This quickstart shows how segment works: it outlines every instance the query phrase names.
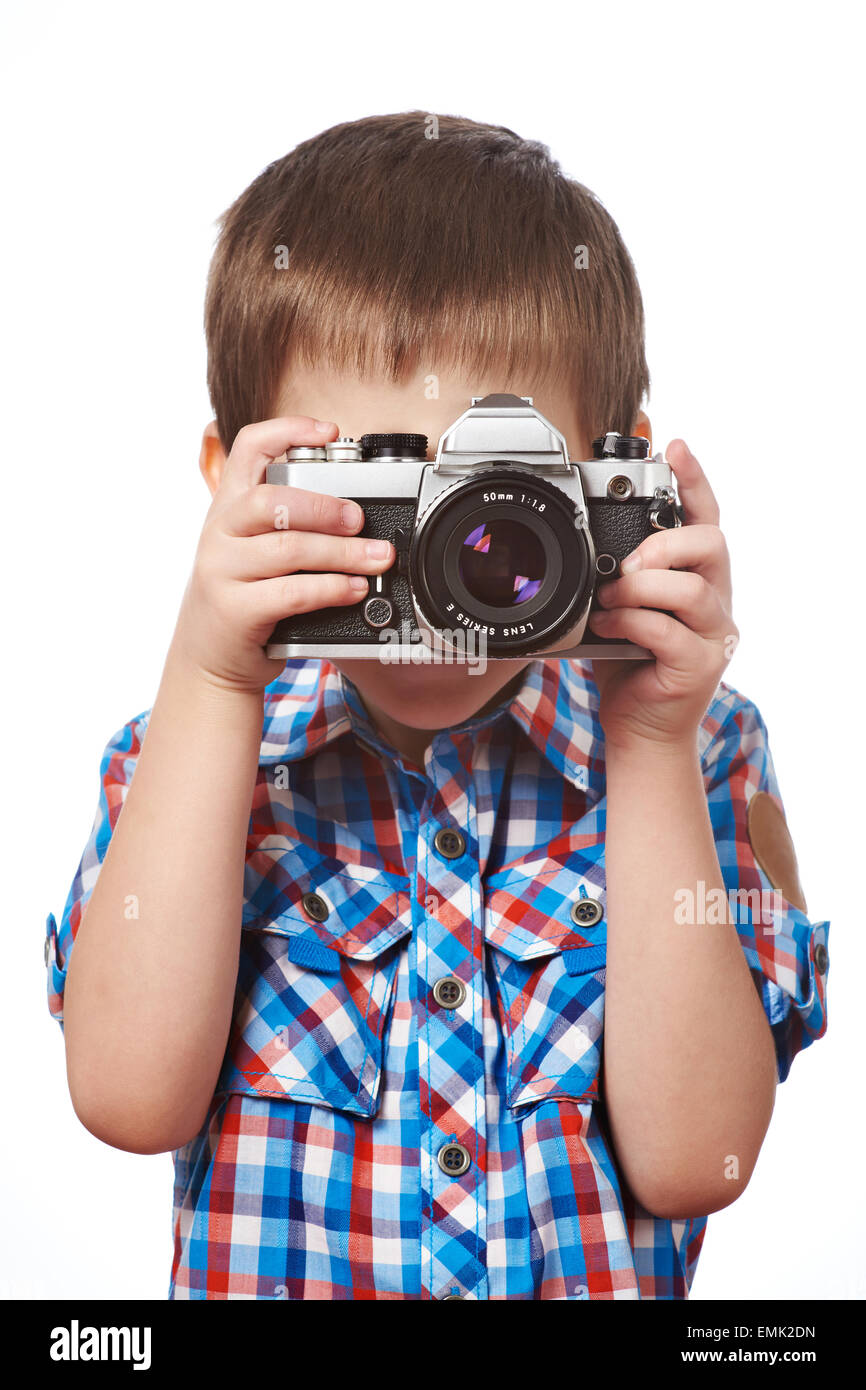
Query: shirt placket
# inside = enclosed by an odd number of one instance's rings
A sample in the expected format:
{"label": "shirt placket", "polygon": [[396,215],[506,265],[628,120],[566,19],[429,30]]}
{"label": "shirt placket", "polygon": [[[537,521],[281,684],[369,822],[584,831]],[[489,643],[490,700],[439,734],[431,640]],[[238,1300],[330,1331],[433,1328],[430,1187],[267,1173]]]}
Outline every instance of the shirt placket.
{"label": "shirt placket", "polygon": [[434,741],[427,770],[430,781],[419,815],[417,856],[414,888],[421,1165],[421,1251],[422,1297],[486,1299],[486,1132],[483,1027],[484,958],[482,897],[474,790],[469,768],[471,739],[439,735]]}

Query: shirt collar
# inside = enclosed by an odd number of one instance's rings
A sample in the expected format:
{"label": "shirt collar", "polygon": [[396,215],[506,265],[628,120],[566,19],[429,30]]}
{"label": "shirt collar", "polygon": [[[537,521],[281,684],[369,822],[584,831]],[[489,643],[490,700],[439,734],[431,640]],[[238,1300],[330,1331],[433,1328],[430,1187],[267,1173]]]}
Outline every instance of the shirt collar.
{"label": "shirt collar", "polygon": [[[603,776],[603,736],[598,718],[598,694],[589,663],[555,658],[532,660],[523,673],[524,678],[516,693],[483,716],[473,716],[448,731],[451,735],[470,734],[506,715],[515,721],[537,749],[562,776],[584,791],[590,786],[594,774]],[[290,660],[277,680],[267,686],[260,760],[264,765],[288,762],[309,756],[348,731],[385,754],[395,754],[369,719],[356,686],[327,660],[310,658]]]}

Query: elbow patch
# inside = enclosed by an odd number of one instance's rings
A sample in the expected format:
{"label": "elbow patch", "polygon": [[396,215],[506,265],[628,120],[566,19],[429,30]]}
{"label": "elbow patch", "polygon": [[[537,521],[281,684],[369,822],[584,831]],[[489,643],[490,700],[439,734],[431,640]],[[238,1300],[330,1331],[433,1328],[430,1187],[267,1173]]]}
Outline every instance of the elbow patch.
{"label": "elbow patch", "polygon": [[756,862],[764,872],[774,888],[780,892],[789,903],[803,912],[807,912],[805,897],[800,881],[795,850],[783,811],[772,795],[765,791],[757,791],[750,800],[747,809],[747,828],[751,849]]}

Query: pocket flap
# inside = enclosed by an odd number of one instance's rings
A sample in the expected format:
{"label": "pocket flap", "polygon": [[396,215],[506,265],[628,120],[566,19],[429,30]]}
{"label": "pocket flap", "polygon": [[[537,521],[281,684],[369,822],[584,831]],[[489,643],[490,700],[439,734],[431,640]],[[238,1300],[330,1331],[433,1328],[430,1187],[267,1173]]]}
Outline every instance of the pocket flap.
{"label": "pocket flap", "polygon": [[[273,834],[258,839],[248,850],[245,872],[242,926],[246,930],[262,930],[296,938],[290,950],[313,952],[317,943],[326,950],[362,960],[371,960],[413,929],[407,878],[358,861],[351,863],[327,857],[318,850]],[[324,902],[325,920],[314,920],[304,906],[305,895],[314,893]],[[319,955],[322,970],[328,968],[329,955]],[[304,965],[302,953],[290,957]]]}
{"label": "pocket flap", "polygon": [[[604,964],[606,951],[605,883],[603,866],[583,856],[571,855],[565,864],[546,856],[511,865],[487,879],[485,901],[485,935],[488,942],[515,960],[528,961],[563,951],[567,972],[574,974],[597,969]],[[571,912],[581,899],[599,902],[602,914],[594,926],[577,922]]]}

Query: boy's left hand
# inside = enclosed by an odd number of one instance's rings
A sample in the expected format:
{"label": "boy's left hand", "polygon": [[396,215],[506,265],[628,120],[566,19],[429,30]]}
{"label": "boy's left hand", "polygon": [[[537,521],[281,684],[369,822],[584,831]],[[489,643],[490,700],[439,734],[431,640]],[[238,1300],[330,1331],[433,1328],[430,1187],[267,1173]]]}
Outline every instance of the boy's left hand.
{"label": "boy's left hand", "polygon": [[[727,546],[718,525],[720,511],[706,475],[682,439],[670,443],[666,456],[675,477],[686,526],[658,531],[643,541],[621,565],[622,577],[599,586],[598,594],[604,610],[591,614],[589,627],[605,637],[621,638],[651,650],[656,660],[594,660],[591,667],[601,698],[599,715],[607,744],[628,747],[663,744],[693,747],[699,725],[740,636],[731,614],[731,578]],[[627,563],[634,557],[640,565],[629,572]]]}

